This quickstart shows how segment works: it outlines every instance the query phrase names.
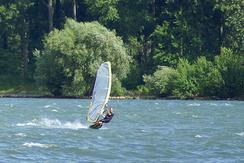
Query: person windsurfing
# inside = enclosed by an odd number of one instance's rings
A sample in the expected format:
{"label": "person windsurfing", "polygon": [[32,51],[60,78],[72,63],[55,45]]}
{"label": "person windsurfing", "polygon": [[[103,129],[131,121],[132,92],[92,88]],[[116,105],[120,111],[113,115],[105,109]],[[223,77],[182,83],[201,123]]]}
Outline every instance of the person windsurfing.
{"label": "person windsurfing", "polygon": [[103,123],[109,123],[112,119],[114,115],[112,107],[111,107],[105,111],[107,112],[104,118],[99,120],[94,123],[96,124],[91,125],[90,128],[98,129],[102,127]]}

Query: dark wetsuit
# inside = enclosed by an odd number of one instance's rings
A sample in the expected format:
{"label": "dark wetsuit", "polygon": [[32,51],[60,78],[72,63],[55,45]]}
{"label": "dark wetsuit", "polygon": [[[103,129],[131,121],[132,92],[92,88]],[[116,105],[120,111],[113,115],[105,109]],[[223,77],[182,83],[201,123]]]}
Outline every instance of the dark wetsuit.
{"label": "dark wetsuit", "polygon": [[97,129],[101,128],[103,123],[107,123],[109,123],[112,119],[114,115],[113,112],[111,115],[107,114],[104,118],[105,119],[101,119],[100,122],[103,122],[101,123],[96,123],[90,126],[90,128]]}
{"label": "dark wetsuit", "polygon": [[99,120],[103,123],[109,123],[112,119],[114,115],[113,112],[111,115],[107,114],[104,118],[105,119]]}

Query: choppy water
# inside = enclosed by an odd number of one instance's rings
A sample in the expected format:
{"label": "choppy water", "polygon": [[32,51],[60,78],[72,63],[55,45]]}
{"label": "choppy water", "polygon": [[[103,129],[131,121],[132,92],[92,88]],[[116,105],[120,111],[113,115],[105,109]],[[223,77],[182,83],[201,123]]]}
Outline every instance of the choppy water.
{"label": "choppy water", "polygon": [[46,99],[0,98],[0,162],[113,162],[203,162],[244,162],[244,101],[197,101],[165,100],[113,100],[109,102],[113,107],[115,112],[115,116],[111,123],[98,130],[88,129],[85,121],[85,117],[89,100],[73,99]]}

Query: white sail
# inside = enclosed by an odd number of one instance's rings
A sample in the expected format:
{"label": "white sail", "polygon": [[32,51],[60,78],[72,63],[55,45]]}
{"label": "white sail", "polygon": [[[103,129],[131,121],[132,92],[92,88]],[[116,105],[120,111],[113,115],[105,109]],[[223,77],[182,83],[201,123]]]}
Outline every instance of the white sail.
{"label": "white sail", "polygon": [[97,71],[95,84],[93,89],[92,100],[91,105],[90,103],[89,110],[87,116],[87,121],[90,122],[96,122],[103,113],[104,112],[104,108],[109,99],[111,87],[111,77],[112,79],[111,70],[111,66],[110,62],[106,62],[102,64],[101,65]]}

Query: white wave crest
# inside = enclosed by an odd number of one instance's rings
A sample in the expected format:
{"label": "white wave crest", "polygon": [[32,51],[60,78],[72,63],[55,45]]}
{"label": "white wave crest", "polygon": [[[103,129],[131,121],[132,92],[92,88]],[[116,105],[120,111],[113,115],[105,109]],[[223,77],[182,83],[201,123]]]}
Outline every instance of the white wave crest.
{"label": "white wave crest", "polygon": [[28,126],[37,126],[37,124],[32,122],[29,122],[25,123],[18,123],[15,125],[19,127]]}
{"label": "white wave crest", "polygon": [[51,105],[45,105],[44,108],[49,109],[49,108],[53,108],[53,110],[56,110],[61,108],[59,107],[55,104]]}
{"label": "white wave crest", "polygon": [[182,113],[180,112],[172,112],[175,114],[180,115]]}
{"label": "white wave crest", "polygon": [[198,118],[198,116],[196,115],[192,115],[193,118]]}
{"label": "white wave crest", "polygon": [[20,127],[29,126],[33,126],[45,128],[56,128],[71,129],[75,130],[88,128],[88,127],[82,124],[77,120],[73,122],[66,122],[62,123],[60,120],[56,119],[53,119],[43,118],[39,120],[35,119],[30,122],[24,123],[19,123],[15,125]]}
{"label": "white wave crest", "polygon": [[49,144],[44,144],[31,142],[27,142],[23,144],[23,146],[32,147],[38,147],[45,148],[54,147],[57,145]]}
{"label": "white wave crest", "polygon": [[80,108],[84,107],[81,105],[80,105],[76,105]]}
{"label": "white wave crest", "polygon": [[202,136],[200,135],[195,135],[195,138],[202,138]]}
{"label": "white wave crest", "polygon": [[244,136],[244,132],[240,132],[242,133],[235,133],[237,134],[235,135]]}
{"label": "white wave crest", "polygon": [[17,136],[24,137],[28,136],[24,133],[19,133],[15,134]]}
{"label": "white wave crest", "polygon": [[198,103],[193,103],[191,104],[186,105],[188,106],[200,106],[200,104]]}
{"label": "white wave crest", "polygon": [[228,103],[223,104],[226,106],[233,106],[235,105]]}
{"label": "white wave crest", "polygon": [[50,108],[52,106],[50,105],[45,105],[44,108]]}
{"label": "white wave crest", "polygon": [[218,106],[218,104],[214,103],[210,103],[211,106]]}

